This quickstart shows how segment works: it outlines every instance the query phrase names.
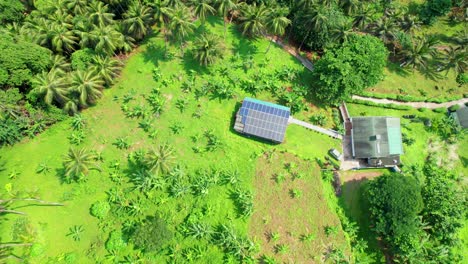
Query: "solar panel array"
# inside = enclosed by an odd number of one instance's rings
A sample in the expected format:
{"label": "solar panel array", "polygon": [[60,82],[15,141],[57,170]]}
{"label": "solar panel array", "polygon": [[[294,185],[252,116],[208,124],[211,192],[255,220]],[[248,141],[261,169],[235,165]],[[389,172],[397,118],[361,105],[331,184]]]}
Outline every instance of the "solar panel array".
{"label": "solar panel array", "polygon": [[279,142],[283,141],[287,126],[290,113],[289,109],[281,106],[275,106],[274,104],[258,101],[252,101],[245,99],[239,113],[242,119],[241,121],[244,126],[243,132],[249,134],[263,138],[273,140]]}

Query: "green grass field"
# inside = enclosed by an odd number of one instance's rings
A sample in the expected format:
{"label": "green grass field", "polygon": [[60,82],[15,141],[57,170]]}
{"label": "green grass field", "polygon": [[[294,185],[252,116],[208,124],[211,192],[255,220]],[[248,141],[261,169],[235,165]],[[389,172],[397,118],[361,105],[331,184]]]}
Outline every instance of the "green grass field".
{"label": "green grass field", "polygon": [[387,66],[384,70],[384,79],[373,87],[366,89],[367,92],[379,94],[409,95],[429,99],[448,98],[456,96],[462,96],[468,92],[468,86],[466,85],[460,87],[455,80],[456,76],[452,70],[446,76],[446,73],[441,73],[441,79],[437,79],[435,80],[428,78],[416,70],[409,68],[401,68],[398,63],[388,62]]}
{"label": "green grass field", "polygon": [[[253,215],[250,224],[250,235],[261,244],[261,250],[258,255],[270,257],[282,263],[315,263],[327,261],[326,253],[332,249],[340,250],[349,256],[349,249],[338,218],[336,214],[325,201],[331,186],[323,186],[318,166],[311,162],[302,160],[289,153],[271,152],[258,159],[256,175],[254,179],[255,193],[255,201],[259,204]],[[278,249],[283,245],[288,245],[288,251],[283,253]]]}
{"label": "green grass field", "polygon": [[[1,148],[1,157],[7,169],[0,172],[0,184],[3,194],[19,192],[22,196],[29,196],[65,203],[64,207],[47,207],[35,206],[20,208],[29,215],[23,217],[8,215],[0,228],[1,242],[14,241],[15,235],[10,231],[13,226],[21,226],[14,231],[24,236],[23,241],[34,243],[33,247],[15,250],[16,255],[30,256],[31,263],[107,263],[142,258],[149,263],[176,262],[185,263],[197,246],[203,247],[203,258],[194,259],[194,263],[219,263],[229,260],[221,249],[204,240],[198,240],[177,235],[171,243],[171,253],[141,255],[129,242],[119,254],[110,254],[103,248],[110,231],[122,229],[126,224],[115,211],[103,222],[89,214],[93,202],[108,200],[108,192],[113,189],[123,193],[128,202],[140,211],[141,216],[161,214],[167,217],[170,228],[174,233],[187,216],[202,214],[201,219],[209,225],[228,224],[241,234],[247,235],[249,223],[246,219],[238,216],[237,209],[230,194],[235,187],[256,192],[256,187],[253,183],[257,159],[265,150],[286,150],[303,158],[323,157],[329,148],[339,146],[339,142],[311,131],[292,125],[288,128],[285,143],[278,145],[239,135],[233,131],[232,126],[235,109],[247,94],[236,87],[233,99],[220,99],[207,96],[195,101],[193,92],[183,92],[182,84],[192,72],[196,73],[196,86],[200,86],[213,77],[222,80],[227,78],[209,68],[203,68],[190,58],[190,52],[186,49],[186,57],[181,60],[179,48],[171,45],[168,50],[175,55],[173,59],[163,59],[164,47],[163,38],[158,32],[144,42],[128,60],[120,78],[111,90],[105,91],[104,96],[95,107],[86,110],[81,114],[87,121],[84,142],[75,147],[67,140],[73,132],[69,120],[55,125],[33,139],[28,139],[11,147]],[[186,181],[191,181],[199,170],[209,171],[213,169],[234,170],[239,172],[239,182],[236,186],[226,185],[212,186],[206,196],[187,194],[177,198],[171,197],[166,190],[157,190],[144,195],[131,190],[130,176],[126,174],[128,154],[138,150],[146,150],[164,143],[172,145],[176,151],[177,164],[186,169]],[[258,64],[268,57],[271,62],[261,67],[262,71],[270,72],[288,67],[302,71],[302,66],[280,48],[272,47],[268,54],[264,53],[268,45],[266,39],[252,42],[241,37],[235,29],[229,28],[226,40],[227,46],[225,59],[218,64],[226,66],[233,75],[244,78],[260,70]],[[63,182],[62,161],[69,147],[85,148],[102,153],[101,172],[92,171],[85,182],[68,184]],[[164,110],[160,117],[148,118],[154,138],[140,128],[142,119],[128,118],[121,109],[125,103],[131,109],[139,106],[148,109],[144,96],[158,86],[165,100]],[[246,73],[242,69],[231,67],[230,56],[236,53],[244,56],[253,55],[256,66]],[[220,149],[198,153],[195,149],[203,149],[207,144],[203,134],[210,130],[221,142]],[[206,26],[212,32],[222,35],[223,27],[220,19],[210,19]],[[79,241],[75,241],[67,235],[72,226],[82,226],[84,230]],[[120,150],[113,144],[119,137],[129,144],[129,148]],[[111,164],[121,164],[117,179],[111,179]],[[37,168],[42,162],[51,168],[49,172],[37,174]],[[256,97],[267,100],[276,100],[269,92],[261,92]],[[151,75],[156,67],[162,74],[161,81],[156,82]],[[176,105],[180,99],[187,102],[183,112]],[[122,102],[130,97],[134,98],[127,103]],[[178,127],[176,134],[171,128]],[[27,223],[18,219],[28,219]],[[298,115],[307,116],[308,112]]]}

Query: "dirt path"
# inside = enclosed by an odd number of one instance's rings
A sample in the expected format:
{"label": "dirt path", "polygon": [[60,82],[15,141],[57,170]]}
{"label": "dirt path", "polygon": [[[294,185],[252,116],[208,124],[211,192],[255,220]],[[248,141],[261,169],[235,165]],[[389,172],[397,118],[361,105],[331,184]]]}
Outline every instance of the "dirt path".
{"label": "dirt path", "polygon": [[[390,104],[405,105],[410,106],[416,108],[420,108],[424,107],[430,109],[442,107],[449,107],[457,104],[462,105],[468,102],[468,98],[464,98],[459,100],[442,103],[418,102],[403,102],[395,100],[387,99],[381,99],[359,96],[355,95],[351,98],[356,99],[370,101],[377,103],[386,104]],[[300,61],[303,65],[305,67],[311,71],[313,71],[314,67],[313,63],[307,59],[301,56],[294,47],[285,44],[279,39],[270,36],[266,36],[269,40],[275,43],[281,47],[290,54]]]}
{"label": "dirt path", "polygon": [[441,107],[445,107],[445,108],[449,107],[453,105],[462,105],[468,102],[468,98],[464,98],[459,100],[448,102],[442,103],[420,102],[403,102],[395,100],[387,99],[381,99],[365,97],[354,95],[351,98],[367,101],[384,104],[390,104],[403,105],[410,106],[416,108],[420,108],[425,107],[423,108],[433,109]]}

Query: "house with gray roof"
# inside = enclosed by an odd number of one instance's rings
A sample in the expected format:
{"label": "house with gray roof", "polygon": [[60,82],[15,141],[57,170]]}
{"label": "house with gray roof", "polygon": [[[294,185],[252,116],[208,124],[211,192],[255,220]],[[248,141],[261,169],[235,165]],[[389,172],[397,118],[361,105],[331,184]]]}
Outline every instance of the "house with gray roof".
{"label": "house with gray roof", "polygon": [[403,153],[402,134],[401,132],[400,119],[395,117],[350,117],[351,129],[351,145],[353,158],[358,159],[366,159],[369,165],[379,167],[400,165],[400,157]]}
{"label": "house with gray roof", "polygon": [[452,113],[452,116],[459,125],[464,128],[468,128],[468,107],[463,107],[459,109],[456,112]]}

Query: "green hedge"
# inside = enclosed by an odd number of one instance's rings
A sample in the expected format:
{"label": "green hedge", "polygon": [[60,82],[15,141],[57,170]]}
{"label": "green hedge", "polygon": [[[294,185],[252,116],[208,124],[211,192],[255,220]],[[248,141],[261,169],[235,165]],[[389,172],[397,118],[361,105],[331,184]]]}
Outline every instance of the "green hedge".
{"label": "green hedge", "polygon": [[453,105],[448,108],[448,109],[450,112],[454,112],[460,109],[460,105],[456,104],[458,105]]}
{"label": "green hedge", "polygon": [[433,98],[421,97],[409,95],[402,95],[386,94],[382,94],[367,92],[361,92],[359,95],[367,97],[375,98],[380,99],[388,99],[400,101],[405,102],[426,102],[441,103],[467,98],[468,94],[453,96],[444,97],[440,98]]}
{"label": "green hedge", "polygon": [[393,104],[387,104],[377,103],[369,101],[355,99],[351,99],[346,101],[349,103],[351,103],[364,105],[378,107],[389,109],[404,110],[409,110],[414,109],[410,106]]}
{"label": "green hedge", "polygon": [[443,107],[441,107],[433,109],[433,112],[439,113],[443,113],[447,112],[447,108]]}

